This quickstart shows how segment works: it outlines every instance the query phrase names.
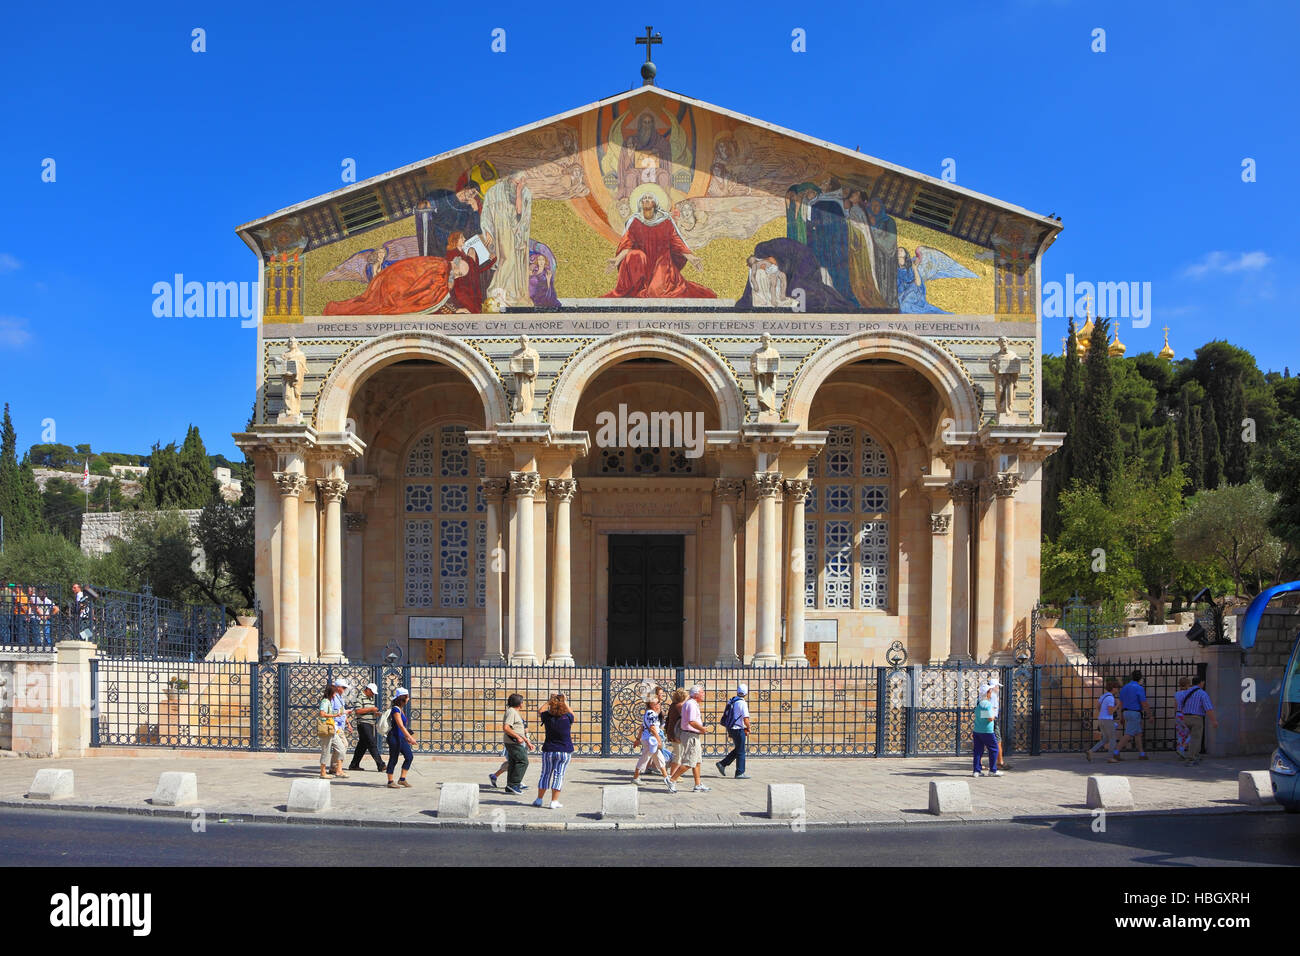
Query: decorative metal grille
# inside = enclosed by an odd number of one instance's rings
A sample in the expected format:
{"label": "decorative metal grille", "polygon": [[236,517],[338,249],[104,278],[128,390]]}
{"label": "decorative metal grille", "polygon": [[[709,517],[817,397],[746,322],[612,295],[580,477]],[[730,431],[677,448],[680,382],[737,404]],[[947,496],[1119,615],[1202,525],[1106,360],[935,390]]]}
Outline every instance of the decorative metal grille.
{"label": "decorative metal grille", "polygon": [[[806,499],[805,518],[814,526],[813,539],[822,545],[821,554],[814,557],[814,575],[820,569],[821,581],[804,600],[806,607],[882,609],[889,608],[891,551],[889,516],[892,510],[891,470],[886,452],[871,435],[850,425],[830,425],[824,460],[826,477],[834,480],[819,483],[818,492]],[[811,557],[817,549],[808,547]]]}
{"label": "decorative metal grille", "polygon": [[1175,748],[1174,697],[1178,677],[1195,675],[1196,663],[1117,663],[1078,671],[1071,666],[960,666],[784,668],[639,668],[465,667],[281,664],[116,660],[100,658],[92,663],[92,691],[99,706],[93,722],[96,746],[153,746],[317,752],[316,716],[326,680],[340,675],[349,681],[348,706],[360,704],[365,683],[376,682],[384,706],[400,685],[411,689],[411,725],[418,753],[499,754],[506,697],[517,692],[525,697],[524,714],[535,743],[544,740],[536,709],[554,692],[565,692],[576,715],[573,737],[579,755],[633,755],[645,689],[657,683],[668,692],[698,683],[705,687],[703,718],[714,729],[703,740],[709,757],[724,755],[732,744],[717,722],[737,683],[747,683],[751,722],[749,749],[757,755],[894,756],[969,754],[978,687],[994,675],[1001,681],[999,725],[1008,753],[1081,751],[1098,739],[1094,720],[1103,678],[1141,670],[1148,703],[1144,745],[1150,752]]}
{"label": "decorative metal grille", "polygon": [[407,478],[427,478],[431,481],[408,481],[403,488],[405,522],[402,601],[407,608],[465,609],[471,605],[470,589],[474,590],[472,606],[486,606],[486,579],[483,573],[485,554],[485,530],[478,521],[472,527],[467,515],[487,511],[483,488],[467,480],[472,472],[479,477],[486,473],[486,463],[477,458],[471,467],[466,425],[442,425],[425,432],[409,450],[404,471]]}

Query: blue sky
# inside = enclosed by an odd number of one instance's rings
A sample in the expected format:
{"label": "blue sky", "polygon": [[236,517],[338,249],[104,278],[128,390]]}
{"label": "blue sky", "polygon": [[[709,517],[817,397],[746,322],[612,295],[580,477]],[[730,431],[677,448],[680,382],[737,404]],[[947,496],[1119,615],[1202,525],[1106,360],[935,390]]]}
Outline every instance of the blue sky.
{"label": "blue sky", "polygon": [[[193,421],[214,453],[237,454],[229,433],[243,428],[253,400],[255,332],[234,319],[154,318],[152,286],[179,273],[199,281],[254,280],[255,258],[233,232],[237,225],[341,186],[340,163],[352,156],[361,179],[630,88],[645,49],[632,44],[649,17],[666,42],[654,52],[661,86],[937,176],[946,157],[956,160],[957,184],[1063,219],[1065,230],[1045,258],[1044,280],[1151,281],[1153,322],[1120,331],[1131,352],[1159,348],[1164,323],[1180,356],[1215,337],[1254,351],[1263,369],[1300,368],[1300,345],[1293,331],[1300,279],[1292,227],[1297,218],[1294,38],[1300,25],[1300,5],[1282,3],[1009,1],[1004,3],[864,3],[675,5],[629,14],[626,7],[506,3],[441,12],[435,5],[277,4],[13,4],[0,34],[0,105],[5,121],[0,157],[0,400],[10,402],[22,448],[41,439],[43,419],[54,419],[58,442],[145,453],[154,441],[180,440]],[[1044,348],[1059,348],[1062,321],[1047,321]],[[506,29],[506,53],[489,51],[494,27]],[[191,52],[193,28],[206,30],[207,53]],[[791,52],[793,29],[806,30],[807,53]],[[1106,53],[1092,53],[1092,30],[1106,30]],[[1242,183],[1241,162],[1257,162],[1257,182]],[[55,182],[42,182],[42,160],[55,159]]]}

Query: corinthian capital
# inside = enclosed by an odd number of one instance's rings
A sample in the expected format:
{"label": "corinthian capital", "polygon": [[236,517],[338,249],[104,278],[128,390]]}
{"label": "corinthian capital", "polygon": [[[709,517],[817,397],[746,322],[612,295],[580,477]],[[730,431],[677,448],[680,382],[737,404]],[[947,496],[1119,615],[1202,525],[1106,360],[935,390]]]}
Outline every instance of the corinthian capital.
{"label": "corinthian capital", "polygon": [[762,472],[754,474],[750,481],[750,486],[758,499],[778,496],[781,489],[783,478],[781,474],[770,472]]}
{"label": "corinthian capital", "polygon": [[273,477],[282,496],[289,497],[298,497],[307,484],[306,476],[297,472],[274,472]]}
{"label": "corinthian capital", "polygon": [[714,495],[720,498],[735,500],[744,492],[744,480],[736,478],[716,478],[714,485]]}
{"label": "corinthian capital", "polygon": [[326,502],[341,502],[346,494],[348,487],[347,481],[341,479],[317,479],[317,489]]}
{"label": "corinthian capital", "polygon": [[787,497],[796,502],[805,502],[812,489],[812,481],[807,479],[788,479],[784,481],[784,490]]}
{"label": "corinthian capital", "polygon": [[1013,473],[1005,473],[997,475],[993,482],[993,490],[996,497],[1001,498],[1013,497],[1020,481],[1020,475]]}
{"label": "corinthian capital", "polygon": [[493,501],[500,501],[506,494],[510,486],[510,479],[502,477],[484,477],[479,479],[480,484],[488,500]]}
{"label": "corinthian capital", "polygon": [[540,486],[541,480],[539,475],[535,472],[510,472],[510,488],[513,496],[530,498],[534,496]]}
{"label": "corinthian capital", "polygon": [[554,497],[561,502],[571,502],[579,488],[576,479],[553,479],[547,479],[547,493],[549,497]]}

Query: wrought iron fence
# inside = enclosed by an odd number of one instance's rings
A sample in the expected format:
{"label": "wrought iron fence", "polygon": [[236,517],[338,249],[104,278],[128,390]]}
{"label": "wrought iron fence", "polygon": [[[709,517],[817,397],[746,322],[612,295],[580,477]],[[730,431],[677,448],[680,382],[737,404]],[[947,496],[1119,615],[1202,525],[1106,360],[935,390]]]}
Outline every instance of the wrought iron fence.
{"label": "wrought iron fence", "polygon": [[576,716],[573,738],[577,755],[630,756],[636,753],[643,692],[657,683],[667,691],[704,685],[703,718],[714,730],[705,737],[705,754],[715,758],[730,749],[730,741],[716,724],[738,681],[747,684],[751,715],[750,753],[768,756],[938,756],[970,753],[974,709],[980,686],[996,676],[1001,686],[998,726],[1007,753],[1081,751],[1096,739],[1094,718],[1104,676],[1126,677],[1135,668],[1143,672],[1150,710],[1146,749],[1165,750],[1174,747],[1173,695],[1178,677],[1195,674],[1195,663],[1017,666],[997,667],[974,665],[806,668],[466,667],[228,663],[99,659],[92,670],[98,709],[93,733],[97,745],[162,746],[316,752],[316,714],[327,680],[345,676],[351,686],[349,702],[357,704],[364,684],[374,681],[385,704],[400,685],[412,690],[411,727],[421,754],[499,754],[506,697],[515,692],[525,696],[524,712],[535,741],[542,740],[537,710],[552,693],[564,692]]}
{"label": "wrought iron fence", "polygon": [[142,593],[121,592],[109,589],[92,589],[87,608],[82,613],[85,626],[80,632],[98,645],[100,655],[109,657],[160,660],[198,661],[203,659],[224,633],[230,619],[224,606],[179,604],[155,596],[147,586]]}
{"label": "wrought iron fence", "polygon": [[1090,747],[1101,739],[1097,724],[1098,704],[1106,680],[1113,677],[1122,685],[1128,683],[1133,672],[1140,672],[1147,703],[1147,712],[1144,718],[1144,748],[1149,751],[1170,751],[1176,748],[1175,705],[1174,696],[1179,678],[1194,676],[1207,665],[1190,661],[1177,662],[1108,661],[1079,668],[1066,665],[1036,667],[1038,710],[1035,723],[1038,740],[1034,753],[1078,752]]}
{"label": "wrought iron fence", "polygon": [[1090,661],[1096,659],[1099,640],[1122,636],[1125,624],[1123,610],[1093,607],[1077,595],[1062,608],[1062,615],[1058,626],[1065,630],[1079,649]]}
{"label": "wrought iron fence", "polygon": [[75,614],[68,608],[62,587],[55,585],[31,585],[5,584],[0,590],[0,650],[51,651],[59,641],[72,637]]}

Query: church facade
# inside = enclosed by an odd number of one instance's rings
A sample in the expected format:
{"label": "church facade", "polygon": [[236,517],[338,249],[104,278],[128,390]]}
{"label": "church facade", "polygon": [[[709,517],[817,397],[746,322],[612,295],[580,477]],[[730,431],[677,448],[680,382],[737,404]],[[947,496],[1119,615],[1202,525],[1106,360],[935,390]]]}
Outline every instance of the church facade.
{"label": "church facade", "polygon": [[367,180],[239,227],[259,259],[264,297],[258,332],[255,424],[235,439],[256,464],[257,593],[278,659],[379,662],[396,647],[410,663],[793,665],[882,663],[896,644],[911,662],[1005,659],[1027,634],[1039,587],[1040,468],[1063,438],[1041,427],[1040,259],[1060,228],[1057,220],[684,96],[647,86]]}

